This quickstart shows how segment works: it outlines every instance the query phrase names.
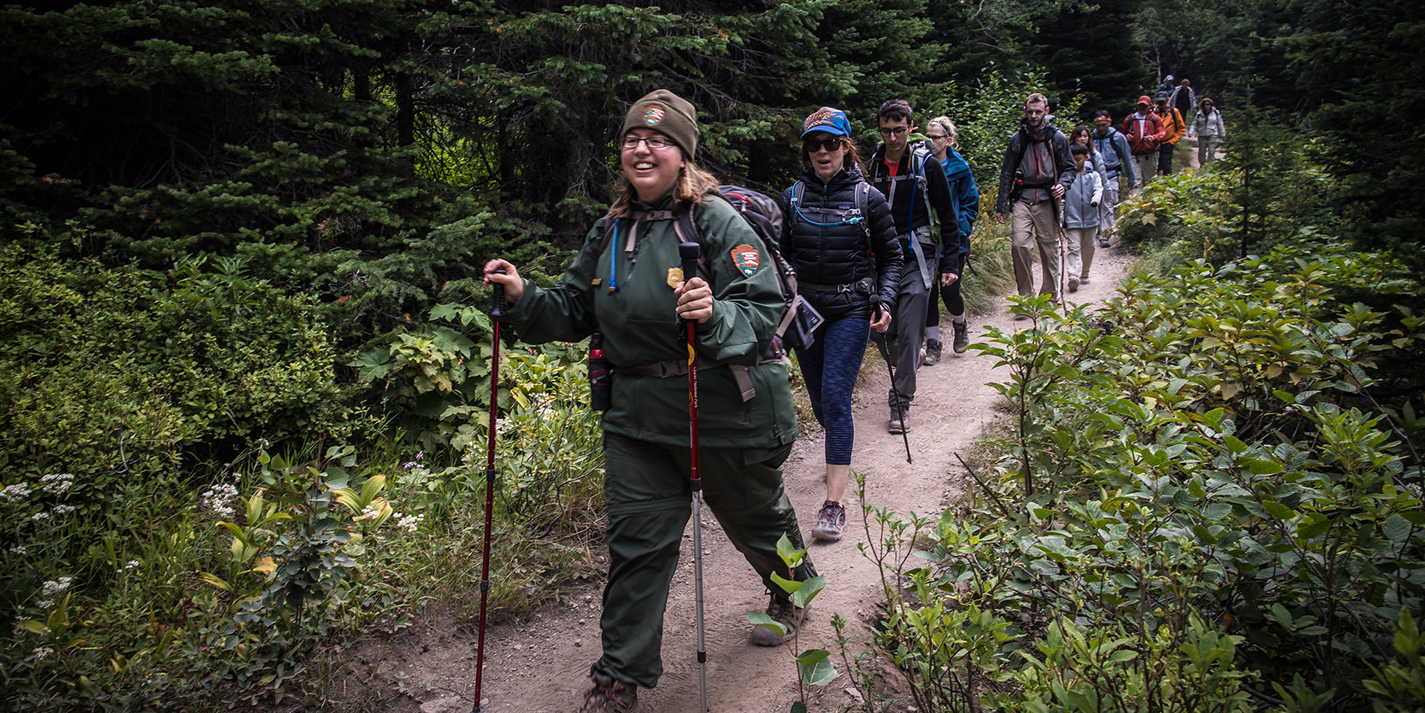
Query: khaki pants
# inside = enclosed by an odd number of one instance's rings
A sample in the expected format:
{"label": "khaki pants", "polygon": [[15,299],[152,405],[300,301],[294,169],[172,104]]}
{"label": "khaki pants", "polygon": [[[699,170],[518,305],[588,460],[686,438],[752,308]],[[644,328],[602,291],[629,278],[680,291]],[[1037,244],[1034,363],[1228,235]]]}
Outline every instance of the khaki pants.
{"label": "khaki pants", "polygon": [[1067,277],[1071,282],[1077,279],[1089,277],[1090,268],[1095,252],[1098,227],[1076,229],[1072,228],[1066,231],[1068,238],[1066,245],[1066,264],[1065,269]]}
{"label": "khaki pants", "polygon": [[1201,166],[1206,166],[1216,159],[1217,149],[1221,142],[1217,137],[1198,137],[1198,161]]}
{"label": "khaki pants", "polygon": [[1034,292],[1034,282],[1032,272],[1032,247],[1037,244],[1040,257],[1042,279],[1039,294],[1057,295],[1059,291],[1056,287],[1060,263],[1058,234],[1052,201],[1046,200],[1033,205],[1020,201],[1013,203],[1011,220],[1012,240],[1012,261],[1019,296],[1032,296]]}
{"label": "khaki pants", "polygon": [[1134,165],[1137,181],[1136,187],[1140,189],[1145,186],[1155,178],[1158,170],[1159,152],[1155,150],[1149,153],[1133,156]]}

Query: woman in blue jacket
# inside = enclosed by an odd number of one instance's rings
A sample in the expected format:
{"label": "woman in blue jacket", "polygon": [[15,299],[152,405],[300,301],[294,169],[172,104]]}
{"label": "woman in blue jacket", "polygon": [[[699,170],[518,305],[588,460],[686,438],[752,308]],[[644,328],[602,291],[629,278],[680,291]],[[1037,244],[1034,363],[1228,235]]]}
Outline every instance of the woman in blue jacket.
{"label": "woman in blue jacket", "polygon": [[805,119],[801,150],[802,178],[782,194],[780,204],[784,217],[781,250],[797,272],[799,293],[824,319],[811,346],[796,352],[816,419],[826,431],[825,453],[827,496],[811,534],[816,540],[839,541],[846,521],[842,501],[848,480],[854,437],[851,398],[872,327],[881,333],[887,331],[896,302],[903,257],[890,207],[881,192],[867,184],[846,113],[824,106]]}
{"label": "woman in blue jacket", "polygon": [[[962,279],[940,289],[941,298],[952,316],[954,335],[952,347],[955,353],[963,353],[968,345],[968,328],[961,286],[974,224],[978,216],[979,194],[970,168],[964,158],[955,150],[958,145],[956,127],[947,116],[938,116],[930,120],[925,132],[927,137],[931,139],[935,157],[941,162],[950,185],[962,237],[959,257]],[[929,309],[927,315],[927,341],[923,363],[930,366],[939,361],[942,353],[942,344],[939,337],[939,309]]]}

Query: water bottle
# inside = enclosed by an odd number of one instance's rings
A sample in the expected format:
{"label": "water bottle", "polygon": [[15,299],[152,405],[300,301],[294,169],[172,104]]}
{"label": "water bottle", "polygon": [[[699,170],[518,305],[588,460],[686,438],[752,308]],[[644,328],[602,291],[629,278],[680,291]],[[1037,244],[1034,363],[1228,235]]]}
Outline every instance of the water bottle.
{"label": "water bottle", "polygon": [[592,335],[588,366],[588,376],[590,387],[590,407],[596,411],[607,411],[611,406],[611,381],[608,363],[604,356],[602,348],[602,334],[596,330]]}

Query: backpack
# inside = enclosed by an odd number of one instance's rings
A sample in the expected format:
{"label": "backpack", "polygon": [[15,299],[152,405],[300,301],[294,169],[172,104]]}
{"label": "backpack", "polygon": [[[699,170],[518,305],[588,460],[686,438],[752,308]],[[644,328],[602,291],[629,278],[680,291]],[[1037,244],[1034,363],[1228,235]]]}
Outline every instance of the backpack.
{"label": "backpack", "polygon": [[[799,219],[809,224],[820,227],[828,227],[849,224],[861,223],[867,241],[871,238],[870,218],[868,209],[870,185],[863,180],[855,183],[855,211],[849,214],[840,214],[840,221],[832,223],[824,223],[811,220],[804,215],[799,207],[804,196],[805,186],[803,182],[799,180],[794,184],[791,202],[792,210]],[[824,209],[818,209],[818,213],[829,213]]]}
{"label": "backpack", "polygon": [[[890,184],[906,180],[915,180],[912,188],[911,215],[907,225],[913,225],[914,195],[917,190],[922,195],[930,224],[934,225],[936,214],[930,200],[929,193],[924,176],[924,167],[927,160],[933,160],[933,154],[927,141],[917,141],[908,143],[907,149],[910,153],[909,173],[892,177],[881,175],[883,159],[876,161],[872,164],[870,182],[877,184],[883,183]],[[887,201],[891,200],[892,195],[890,191],[886,190]]]}
{"label": "backpack", "polygon": [[[814,343],[813,324],[814,318],[798,293],[796,274],[790,262],[785,259],[780,249],[783,215],[776,201],[758,191],[734,185],[720,185],[716,196],[730,204],[760,238],[766,246],[776,273],[781,294],[785,306],[774,335],[773,344],[765,358],[770,361],[784,358],[788,349],[806,349]],[[691,210],[674,215],[672,211],[655,211],[644,215],[645,220],[675,220],[674,229],[681,241],[703,244]],[[601,256],[610,243],[617,221],[606,218],[604,235],[599,252]],[[699,257],[699,267],[707,274],[707,259],[705,252]]]}

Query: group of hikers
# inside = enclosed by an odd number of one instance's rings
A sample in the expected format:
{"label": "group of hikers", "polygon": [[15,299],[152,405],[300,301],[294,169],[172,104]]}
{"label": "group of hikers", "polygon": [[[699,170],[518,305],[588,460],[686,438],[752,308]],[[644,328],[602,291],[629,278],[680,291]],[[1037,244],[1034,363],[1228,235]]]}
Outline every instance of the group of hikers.
{"label": "group of hikers", "polygon": [[[804,615],[771,577],[803,581],[817,575],[809,556],[790,573],[776,554],[780,537],[804,547],[798,520],[785,491],[781,469],[798,434],[781,335],[791,321],[809,320],[812,338],[791,341],[817,422],[825,429],[826,498],[810,534],[830,543],[842,537],[854,434],[851,401],[865,351],[874,338],[892,367],[888,432],[908,432],[918,367],[939,362],[942,350],[937,292],[950,317],[951,350],[963,353],[969,344],[962,278],[979,209],[979,194],[968,164],[957,151],[956,124],[938,115],[921,130],[907,101],[887,100],[876,113],[881,143],[864,162],[845,111],[824,106],[805,118],[800,137],[800,178],[777,199],[783,221],[766,240],[725,196],[717,178],[694,164],[700,133],[693,104],[667,90],[656,90],[631,105],[622,122],[618,195],[556,286],[538,288],[505,259],[488,261],[484,281],[503,287],[505,316],[526,342],[579,341],[596,333],[613,376],[609,404],[603,415],[609,570],[602,601],[602,655],[591,667],[583,713],[633,710],[639,688],[653,688],[661,675],[662,618],[696,487],[734,546],[746,557],[770,593],[766,613],[785,628],[785,637],[754,625],[750,643],[771,647],[789,640]],[[1116,131],[1106,110],[1067,137],[1048,121],[1048,99],[1032,93],[1024,105],[1024,119],[1004,153],[996,220],[1012,216],[1014,270],[1020,295],[1033,294],[1030,243],[1037,243],[1043,268],[1042,292],[1058,295],[1060,225],[1072,234],[1067,246],[1070,292],[1088,280],[1095,240],[1106,246],[1121,174],[1132,184],[1148,180],[1142,155],[1160,156],[1168,133],[1149,100]],[[792,267],[805,312],[789,304],[778,260]],[[689,242],[698,245],[697,269],[685,270]],[[697,439],[689,443],[690,401],[697,410]],[[1212,134],[1199,128],[1198,137],[1221,137],[1220,116]]]}

